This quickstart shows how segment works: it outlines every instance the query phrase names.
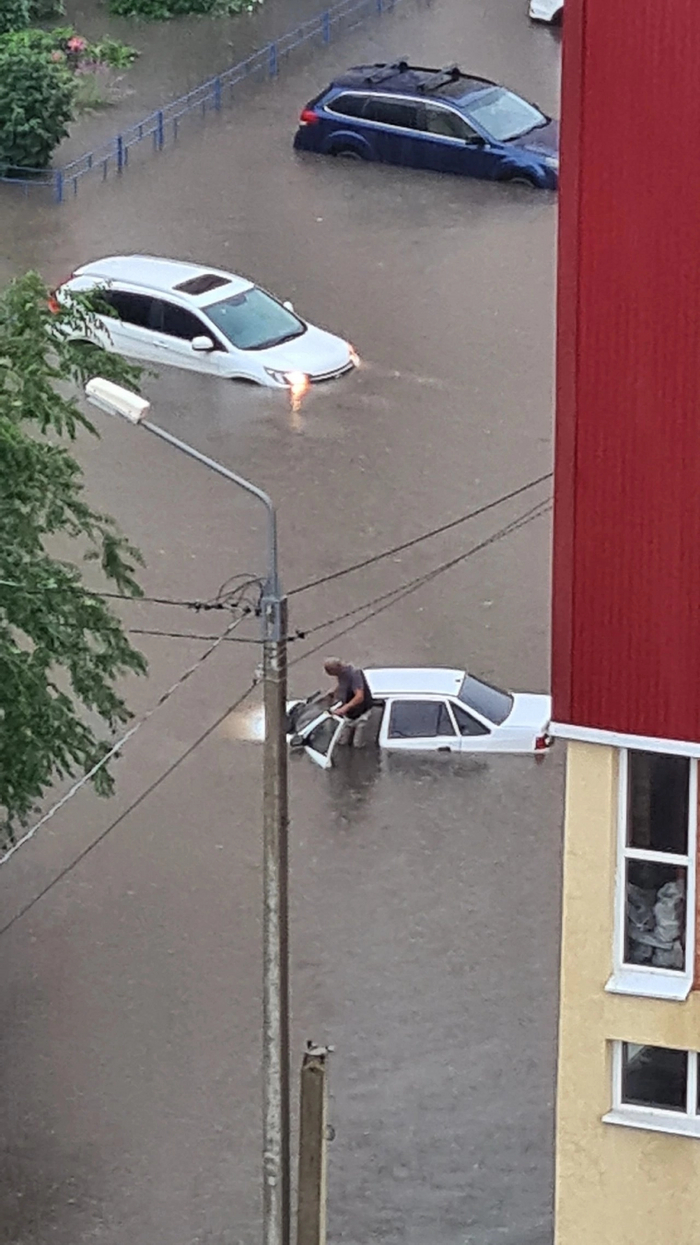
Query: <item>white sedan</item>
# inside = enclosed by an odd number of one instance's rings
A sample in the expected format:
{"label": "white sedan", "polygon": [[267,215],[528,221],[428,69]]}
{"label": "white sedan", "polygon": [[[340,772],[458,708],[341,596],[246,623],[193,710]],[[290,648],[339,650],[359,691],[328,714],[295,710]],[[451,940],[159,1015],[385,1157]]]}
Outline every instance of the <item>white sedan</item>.
{"label": "white sedan", "polygon": [[333,379],[351,370],[359,360],[348,342],[303,320],[288,302],[282,303],[248,279],[219,270],[161,258],[135,255],[110,257],[83,265],[54,292],[58,302],[64,293],[100,290],[100,299],[110,307],[114,315],[98,315],[95,341],[109,350],[149,363],[173,366],[268,386],[302,391],[308,384]]}
{"label": "white sedan", "polygon": [[[435,668],[384,668],[364,670],[374,700],[368,727],[370,737],[380,748],[398,751],[541,753],[551,745],[548,729],[551,717],[551,698],[547,695],[509,692],[496,687],[462,670]],[[321,768],[329,768],[346,720],[333,715],[322,697],[317,695],[305,701],[293,701],[288,704],[287,730],[289,743],[304,750]]]}

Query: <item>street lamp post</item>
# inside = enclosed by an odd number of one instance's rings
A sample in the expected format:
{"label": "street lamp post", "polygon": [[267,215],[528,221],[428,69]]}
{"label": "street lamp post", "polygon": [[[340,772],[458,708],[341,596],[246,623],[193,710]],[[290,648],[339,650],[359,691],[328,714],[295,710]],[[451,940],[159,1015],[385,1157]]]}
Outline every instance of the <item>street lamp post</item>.
{"label": "street lamp post", "polygon": [[103,378],[93,378],[85,385],[88,400],[110,414],[122,416],[255,496],[266,507],[268,559],[261,600],[265,729],[263,775],[263,1034],[262,1057],[263,1079],[263,1245],[289,1245],[291,1217],[290,1177],[289,983],[288,900],[288,799],[286,721],[287,682],[287,604],[279,581],[276,510],[267,493],[145,418],[151,403]]}

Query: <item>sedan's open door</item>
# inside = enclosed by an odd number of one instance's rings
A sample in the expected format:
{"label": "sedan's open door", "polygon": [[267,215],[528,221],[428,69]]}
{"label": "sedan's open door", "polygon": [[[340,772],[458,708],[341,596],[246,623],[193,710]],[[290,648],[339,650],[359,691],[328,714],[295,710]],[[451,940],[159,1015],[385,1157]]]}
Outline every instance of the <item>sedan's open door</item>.
{"label": "sedan's open door", "polygon": [[345,720],[326,713],[311,729],[303,739],[303,746],[309,757],[323,769],[329,769],[332,764],[332,756],[341,733],[346,725]]}

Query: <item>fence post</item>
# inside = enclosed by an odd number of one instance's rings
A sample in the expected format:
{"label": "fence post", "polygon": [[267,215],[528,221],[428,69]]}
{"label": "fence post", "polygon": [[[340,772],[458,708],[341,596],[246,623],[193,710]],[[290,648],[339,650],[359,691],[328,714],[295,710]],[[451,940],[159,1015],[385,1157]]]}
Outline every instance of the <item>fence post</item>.
{"label": "fence post", "polygon": [[277,75],[278,69],[277,45],[274,42],[269,45],[269,76],[274,77]]}
{"label": "fence post", "polygon": [[309,1041],[302,1063],[299,1126],[299,1165],[296,1245],[326,1245],[327,1159],[328,1128],[327,1121],[327,1057],[332,1048],[316,1046]]}
{"label": "fence post", "polygon": [[122,172],[124,164],[124,144],[122,135],[118,135],[116,139],[116,154],[117,168],[118,174]]}
{"label": "fence post", "polygon": [[60,203],[63,201],[64,193],[64,187],[63,172],[60,168],[55,171],[54,178],[54,192],[55,202]]}
{"label": "fence post", "polygon": [[162,149],[164,144],[164,120],[163,111],[159,110],[157,114],[157,144],[159,149]]}
{"label": "fence post", "polygon": [[327,45],[330,41],[331,35],[330,10],[325,10],[322,15],[322,28],[323,42]]}
{"label": "fence post", "polygon": [[214,82],[214,106],[217,112],[221,110],[222,96],[222,89],[221,78],[217,76]]}

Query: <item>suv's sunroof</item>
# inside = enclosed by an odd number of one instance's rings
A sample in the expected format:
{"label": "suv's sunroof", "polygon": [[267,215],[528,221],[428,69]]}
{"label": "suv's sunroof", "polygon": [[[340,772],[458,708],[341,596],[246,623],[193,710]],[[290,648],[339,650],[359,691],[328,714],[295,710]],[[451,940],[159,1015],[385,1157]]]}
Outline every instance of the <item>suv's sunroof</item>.
{"label": "suv's sunroof", "polygon": [[215,274],[203,274],[192,278],[189,278],[173,287],[175,290],[193,295],[197,295],[206,293],[221,286],[229,284],[229,279]]}

